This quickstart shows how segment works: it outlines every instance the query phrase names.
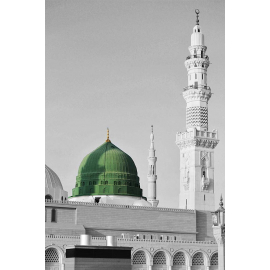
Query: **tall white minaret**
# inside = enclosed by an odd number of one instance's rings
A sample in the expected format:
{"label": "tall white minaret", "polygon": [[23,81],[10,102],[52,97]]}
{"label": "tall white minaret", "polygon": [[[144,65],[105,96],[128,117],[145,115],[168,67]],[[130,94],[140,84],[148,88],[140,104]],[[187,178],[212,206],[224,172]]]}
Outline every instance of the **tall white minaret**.
{"label": "tall white minaret", "polygon": [[151,203],[153,207],[157,207],[157,206],[159,202],[160,201],[156,200],[156,182],[157,178],[156,171],[156,165],[157,157],[155,157],[154,140],[153,125],[152,126],[151,125],[152,131],[150,135],[150,145],[148,161],[148,176],[147,174],[148,182],[148,196],[147,200]]}
{"label": "tall white minaret", "polygon": [[218,135],[217,130],[208,131],[208,102],[211,96],[211,89],[207,84],[207,69],[210,63],[209,58],[205,53],[207,49],[204,43],[204,36],[199,25],[199,20],[198,18],[199,10],[196,10],[197,20],[191,36],[191,46],[188,47],[190,54],[186,59],[185,64],[188,74],[188,86],[184,88],[183,95],[186,102],[186,132],[180,132],[176,134],[176,143],[180,150],[180,184],[179,207],[182,208],[213,211],[215,209],[214,198],[214,149],[218,143]]}

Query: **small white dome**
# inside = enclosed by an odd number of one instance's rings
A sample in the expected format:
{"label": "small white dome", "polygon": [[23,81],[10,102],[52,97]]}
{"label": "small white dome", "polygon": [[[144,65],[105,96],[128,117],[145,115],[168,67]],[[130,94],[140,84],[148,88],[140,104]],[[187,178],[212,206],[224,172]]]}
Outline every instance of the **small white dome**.
{"label": "small white dome", "polygon": [[45,188],[55,188],[63,190],[63,187],[61,182],[59,178],[56,173],[45,164]]}

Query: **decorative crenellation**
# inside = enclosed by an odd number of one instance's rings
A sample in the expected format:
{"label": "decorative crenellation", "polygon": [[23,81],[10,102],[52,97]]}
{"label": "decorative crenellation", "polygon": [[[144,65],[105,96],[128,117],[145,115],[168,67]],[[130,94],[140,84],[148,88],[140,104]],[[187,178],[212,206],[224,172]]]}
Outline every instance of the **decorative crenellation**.
{"label": "decorative crenellation", "polygon": [[207,104],[212,95],[210,87],[201,85],[195,86],[192,85],[184,88],[183,96],[185,100],[187,103],[193,101],[205,101]]}
{"label": "decorative crenellation", "polygon": [[183,132],[178,132],[176,135],[176,142],[177,146],[181,149],[194,146],[195,146],[214,149],[218,143],[218,141],[219,143],[217,130],[213,130],[212,132],[208,131],[202,131],[196,130],[196,128],[192,129],[194,130]]}
{"label": "decorative crenellation", "polygon": [[98,203],[94,203],[75,201],[70,201],[52,200],[48,200],[48,199],[44,201],[47,204],[56,204],[60,206],[61,205],[67,204],[70,205],[80,205],[93,207],[97,207],[116,208],[121,208],[138,209],[142,209],[152,211],[164,211],[169,212],[167,211],[174,212],[182,212],[195,213],[195,210],[191,209],[168,208],[164,208],[148,206],[140,206],[126,205],[110,204]]}

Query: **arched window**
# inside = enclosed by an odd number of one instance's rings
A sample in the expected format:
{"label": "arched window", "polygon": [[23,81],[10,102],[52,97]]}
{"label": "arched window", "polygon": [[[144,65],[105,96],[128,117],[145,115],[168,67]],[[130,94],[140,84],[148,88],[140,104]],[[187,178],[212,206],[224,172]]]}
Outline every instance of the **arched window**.
{"label": "arched window", "polygon": [[86,185],[85,184],[85,182],[82,182],[82,186]]}
{"label": "arched window", "polygon": [[65,202],[67,200],[65,196]]}
{"label": "arched window", "polygon": [[214,253],[211,258],[210,265],[218,265],[218,253]]}
{"label": "arched window", "polygon": [[48,263],[59,263],[60,261],[59,255],[58,251],[54,248],[47,248],[49,249],[45,250],[45,262]]}
{"label": "arched window", "polygon": [[166,257],[164,252],[162,251],[157,252],[154,256],[153,261],[154,266],[155,265],[166,265]]}
{"label": "arched window", "polygon": [[176,236],[174,236],[174,241],[176,241]]}
{"label": "arched window", "polygon": [[45,197],[45,200],[52,200],[53,199],[52,196],[47,194]]}
{"label": "arched window", "polygon": [[139,265],[146,264],[146,257],[144,252],[142,251],[138,251],[133,255],[132,264],[135,265]]}
{"label": "arched window", "polygon": [[185,265],[185,256],[183,252],[177,252],[174,256],[173,261],[173,265]]}
{"label": "arched window", "polygon": [[117,181],[114,181],[114,185],[117,185]]}
{"label": "arched window", "polygon": [[199,252],[195,254],[192,259],[192,265],[204,265],[204,258],[202,253],[200,252]]}
{"label": "arched window", "polygon": [[118,181],[118,185],[121,185],[121,181]]}
{"label": "arched window", "polygon": [[63,203],[63,197],[62,195],[61,200]]}
{"label": "arched window", "polygon": [[51,222],[56,222],[56,209],[52,209],[51,214]]}
{"label": "arched window", "polygon": [[96,181],[93,181],[93,185],[96,185]]}
{"label": "arched window", "polygon": [[105,185],[108,185],[108,181],[105,181]]}

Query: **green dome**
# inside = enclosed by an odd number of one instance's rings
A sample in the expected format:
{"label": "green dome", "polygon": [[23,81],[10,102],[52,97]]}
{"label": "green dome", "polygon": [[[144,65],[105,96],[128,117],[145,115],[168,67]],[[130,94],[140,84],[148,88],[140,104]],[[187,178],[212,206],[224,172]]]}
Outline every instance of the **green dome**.
{"label": "green dome", "polygon": [[78,171],[78,175],[76,178],[76,186],[72,191],[72,197],[80,196],[99,195],[114,195],[133,196],[142,197],[142,190],[140,189],[139,178],[137,175],[137,169],[135,164],[131,157],[109,141],[107,141],[85,157],[81,163]]}

